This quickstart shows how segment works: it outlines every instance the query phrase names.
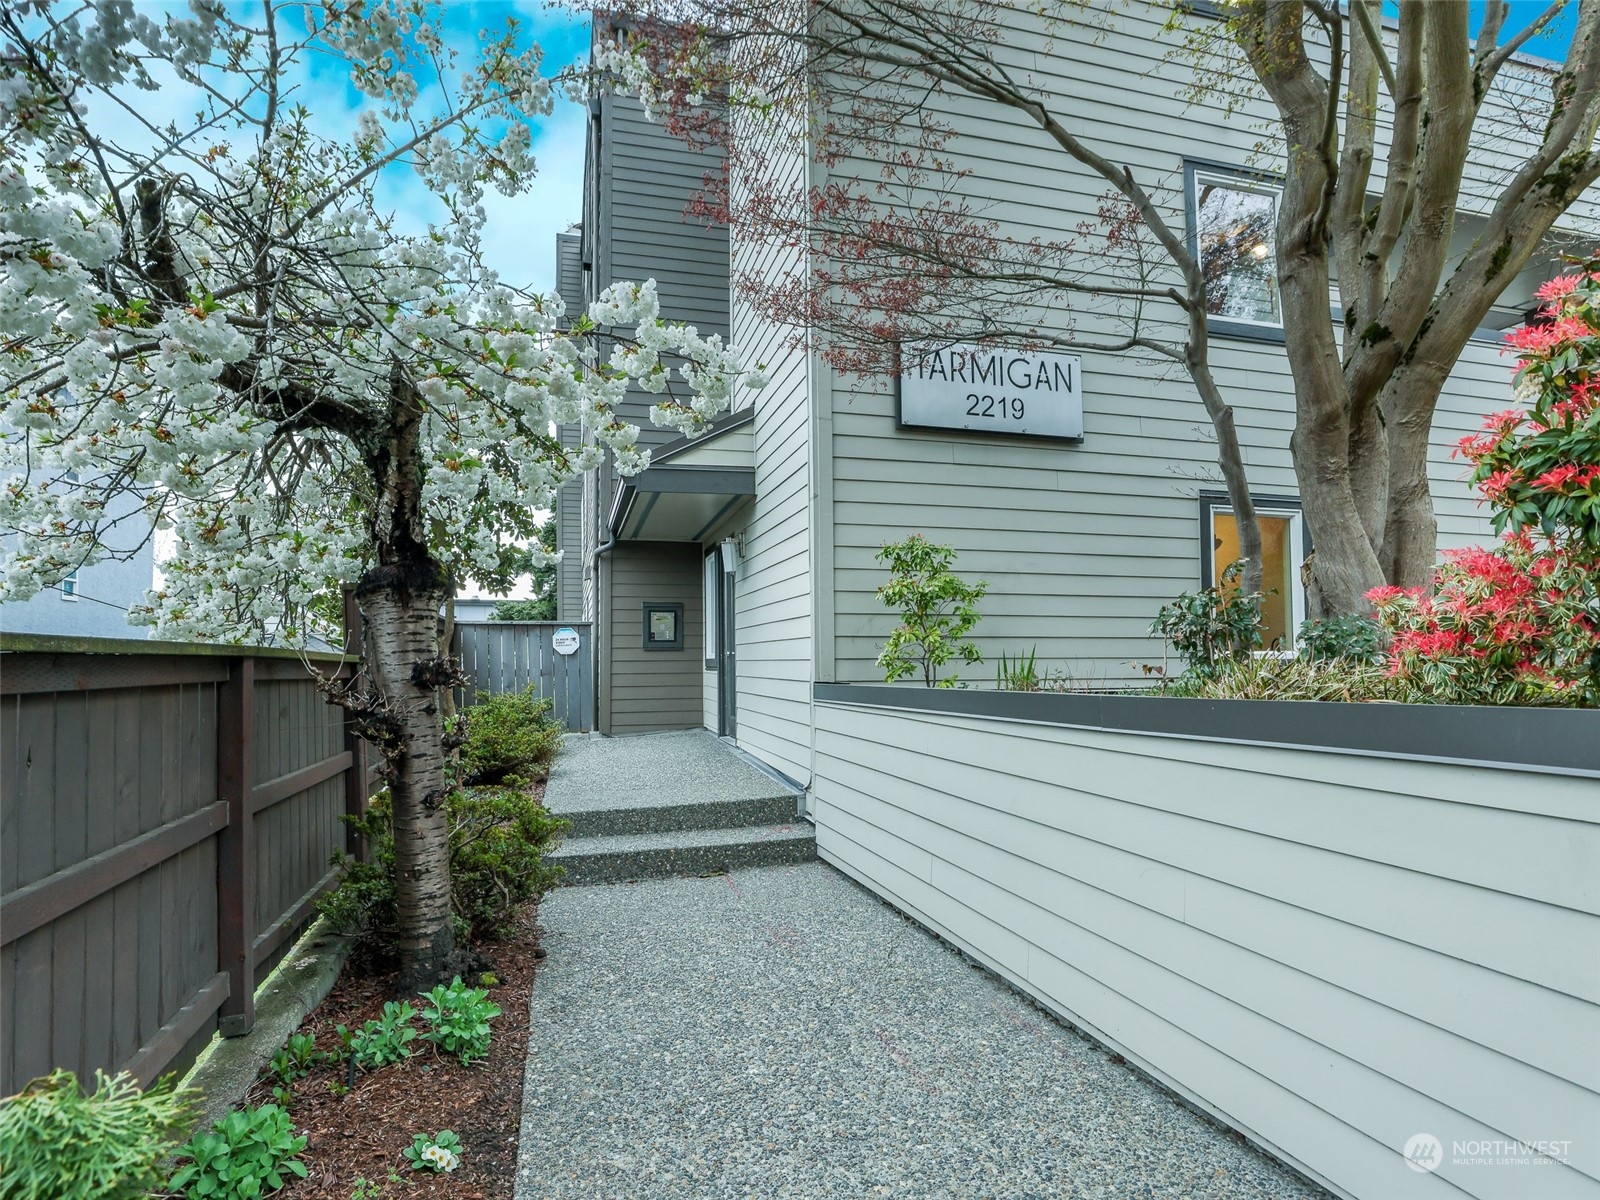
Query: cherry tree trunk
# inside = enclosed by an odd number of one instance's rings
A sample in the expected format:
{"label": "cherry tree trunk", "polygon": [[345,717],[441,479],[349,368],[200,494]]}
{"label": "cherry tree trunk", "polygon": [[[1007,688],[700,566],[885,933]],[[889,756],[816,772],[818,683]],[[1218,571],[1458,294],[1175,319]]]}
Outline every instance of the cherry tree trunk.
{"label": "cherry tree trunk", "polygon": [[[427,571],[407,570],[398,564],[381,564],[364,581],[360,600],[367,631],[367,675],[383,707],[392,739],[387,752],[387,776],[392,802],[396,881],[396,946],[401,959],[400,993],[407,994],[430,987],[456,969],[452,919],[446,781],[442,722],[432,668],[438,657],[437,624],[444,588],[425,585]],[[397,582],[409,576],[412,586]]]}
{"label": "cherry tree trunk", "polygon": [[439,646],[440,607],[451,590],[449,579],[430,551],[423,510],[424,460],[422,444],[423,400],[398,364],[391,373],[387,420],[365,451],[377,501],[368,520],[377,562],[355,589],[366,627],[365,670],[372,690],[370,722],[379,739],[391,794],[396,868],[396,943],[401,961],[400,994],[426,989],[468,966],[455,945],[452,918],[445,743],[439,695],[451,685],[454,673]]}

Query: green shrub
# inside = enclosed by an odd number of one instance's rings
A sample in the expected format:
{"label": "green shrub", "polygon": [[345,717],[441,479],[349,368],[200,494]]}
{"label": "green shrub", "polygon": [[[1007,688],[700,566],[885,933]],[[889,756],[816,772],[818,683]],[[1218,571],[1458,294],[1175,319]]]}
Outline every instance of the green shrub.
{"label": "green shrub", "polygon": [[1309,619],[1302,623],[1297,638],[1299,655],[1304,658],[1322,661],[1341,660],[1366,663],[1383,662],[1387,637],[1382,625],[1371,615],[1360,614],[1337,616],[1321,620]]}
{"label": "green shrub", "polygon": [[1204,677],[1216,673],[1224,663],[1244,660],[1261,644],[1260,593],[1243,594],[1238,583],[1244,564],[1242,560],[1225,567],[1219,585],[1191,593],[1184,593],[1160,609],[1150,631],[1164,637],[1171,648],[1186,659],[1188,673]]}
{"label": "green shrub", "polygon": [[308,1139],[295,1135],[289,1114],[274,1104],[233,1111],[206,1132],[197,1134],[179,1150],[179,1156],[192,1160],[174,1174],[167,1187],[193,1200],[254,1200],[283,1188],[287,1175],[305,1178],[308,1170],[298,1157]]}
{"label": "green shrub", "polygon": [[[451,899],[459,937],[476,940],[497,936],[517,905],[543,894],[560,879],[561,869],[546,865],[543,857],[569,823],[553,816],[528,794],[507,788],[473,788],[449,796]],[[395,925],[394,854],[391,811],[386,791],[373,798],[366,817],[347,820],[367,841],[371,857],[365,864],[346,859],[340,886],[317,902],[319,908],[341,932],[362,935],[371,950],[386,947]]]}
{"label": "green shrub", "polygon": [[422,996],[427,1002],[421,1015],[429,1027],[422,1037],[448,1053],[456,1054],[464,1065],[487,1055],[492,1037],[490,1021],[501,1014],[501,1008],[489,1000],[487,989],[474,989],[466,987],[458,975],[449,987],[438,986]]}
{"label": "green shrub", "polygon": [[544,779],[559,749],[564,728],[552,715],[552,701],[538,697],[532,685],[520,693],[506,693],[489,697],[473,705],[461,717],[466,723],[466,740],[461,750],[458,769],[458,782],[468,786],[500,784],[516,786]]}
{"label": "green shrub", "polygon": [[175,1092],[168,1080],[141,1091],[126,1072],[110,1078],[97,1071],[95,1091],[86,1095],[73,1072],[59,1070],[31,1082],[17,1095],[0,1102],[0,1195],[7,1200],[135,1200],[158,1188],[162,1179],[161,1165],[193,1123],[195,1092]]}

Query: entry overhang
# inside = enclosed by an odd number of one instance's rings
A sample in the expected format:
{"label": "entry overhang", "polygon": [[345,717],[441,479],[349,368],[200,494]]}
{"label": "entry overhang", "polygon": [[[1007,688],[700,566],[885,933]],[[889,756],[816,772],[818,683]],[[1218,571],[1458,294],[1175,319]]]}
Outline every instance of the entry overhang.
{"label": "entry overhang", "polygon": [[700,541],[755,494],[753,410],[747,409],[715,422],[708,430],[692,438],[683,438],[667,444],[652,459],[651,467],[622,482],[610,515],[610,530],[621,541]]}

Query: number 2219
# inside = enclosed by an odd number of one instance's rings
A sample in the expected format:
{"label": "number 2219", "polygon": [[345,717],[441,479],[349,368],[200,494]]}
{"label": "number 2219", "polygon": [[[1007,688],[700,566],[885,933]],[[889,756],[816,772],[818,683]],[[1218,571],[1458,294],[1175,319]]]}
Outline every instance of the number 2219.
{"label": "number 2219", "polygon": [[1012,397],[969,394],[965,397],[969,402],[967,415],[981,417],[994,417],[1000,419],[1022,419],[1024,415],[1024,402],[1022,397]]}

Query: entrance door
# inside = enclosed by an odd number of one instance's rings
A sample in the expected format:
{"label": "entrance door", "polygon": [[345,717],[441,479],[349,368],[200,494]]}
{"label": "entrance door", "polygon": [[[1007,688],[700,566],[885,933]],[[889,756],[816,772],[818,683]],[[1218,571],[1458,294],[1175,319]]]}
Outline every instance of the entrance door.
{"label": "entrance door", "polygon": [[715,556],[719,570],[718,602],[717,606],[719,659],[718,664],[719,735],[732,738],[737,736],[736,699],[735,574],[725,568],[725,552],[719,547]]}

